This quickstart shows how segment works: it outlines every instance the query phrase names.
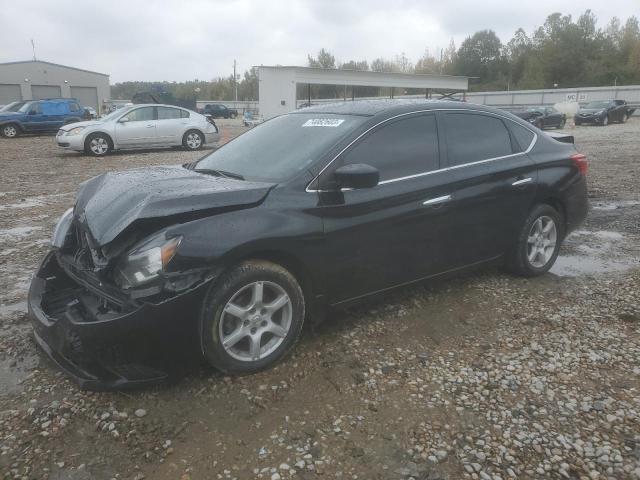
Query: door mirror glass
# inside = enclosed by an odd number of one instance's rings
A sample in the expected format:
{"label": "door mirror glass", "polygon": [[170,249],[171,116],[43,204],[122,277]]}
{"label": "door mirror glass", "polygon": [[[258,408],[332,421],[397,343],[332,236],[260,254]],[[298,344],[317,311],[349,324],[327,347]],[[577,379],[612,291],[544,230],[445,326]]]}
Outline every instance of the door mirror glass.
{"label": "door mirror glass", "polygon": [[378,185],[380,176],[378,169],[366,164],[351,164],[349,165],[345,165],[335,170],[334,174],[337,185],[341,188],[351,188],[355,189],[370,188]]}

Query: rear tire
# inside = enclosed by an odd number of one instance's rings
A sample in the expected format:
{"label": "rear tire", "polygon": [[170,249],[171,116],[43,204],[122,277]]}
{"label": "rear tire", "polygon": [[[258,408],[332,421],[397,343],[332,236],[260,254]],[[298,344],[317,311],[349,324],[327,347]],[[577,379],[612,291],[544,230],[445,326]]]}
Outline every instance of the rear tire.
{"label": "rear tire", "polygon": [[507,258],[507,268],[513,273],[520,276],[529,277],[539,276],[547,272],[556,261],[564,234],[562,216],[556,209],[546,204],[539,204],[533,208],[524,223],[513,248]]}
{"label": "rear tire", "polygon": [[100,157],[107,155],[113,148],[113,144],[110,137],[108,135],[101,133],[94,133],[89,135],[85,141],[85,145],[84,149],[86,153],[93,156]]}
{"label": "rear tire", "polygon": [[271,367],[287,355],[295,345],[301,333],[305,315],[305,299],[301,288],[292,274],[280,265],[261,260],[249,260],[240,264],[228,272],[210,288],[204,300],[200,321],[200,335],[202,352],[210,365],[226,373],[245,374],[252,373]]}
{"label": "rear tire", "polygon": [[2,127],[2,136],[6,138],[14,138],[18,136],[20,132],[19,127],[15,124],[9,123],[11,124],[7,124]]}
{"label": "rear tire", "polygon": [[182,143],[184,148],[191,151],[199,150],[204,144],[204,135],[200,132],[196,130],[189,130],[184,134]]}

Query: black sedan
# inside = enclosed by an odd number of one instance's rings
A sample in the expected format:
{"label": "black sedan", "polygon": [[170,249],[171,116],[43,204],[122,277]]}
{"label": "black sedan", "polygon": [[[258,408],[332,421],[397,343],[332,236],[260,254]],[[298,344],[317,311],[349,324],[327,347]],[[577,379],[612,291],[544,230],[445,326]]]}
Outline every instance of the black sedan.
{"label": "black sedan", "polygon": [[635,110],[628,107],[624,100],[604,100],[600,101],[594,101],[589,103],[578,111],[574,117],[575,125],[588,124],[594,124],[603,126],[607,126],[611,122],[625,123]]}
{"label": "black sedan", "polygon": [[316,106],[268,120],[193,164],[147,168],[100,175],[82,184],[74,207],[62,216],[54,232],[51,248],[32,280],[28,304],[38,344],[85,388],[103,389],[133,386],[165,379],[178,358],[188,352],[229,374],[256,372],[282,359],[295,345],[305,322],[320,318],[327,309],[346,305],[385,291],[477,265],[501,262],[519,276],[543,275],[555,262],[562,240],[583,221],[587,213],[586,158],[568,144],[530,127],[527,122],[503,111],[466,103],[390,100]]}
{"label": "black sedan", "polygon": [[525,120],[539,128],[542,129],[549,127],[564,128],[566,121],[566,115],[560,112],[553,107],[546,106],[537,106],[535,107],[531,107],[522,112],[515,112],[515,115]]}

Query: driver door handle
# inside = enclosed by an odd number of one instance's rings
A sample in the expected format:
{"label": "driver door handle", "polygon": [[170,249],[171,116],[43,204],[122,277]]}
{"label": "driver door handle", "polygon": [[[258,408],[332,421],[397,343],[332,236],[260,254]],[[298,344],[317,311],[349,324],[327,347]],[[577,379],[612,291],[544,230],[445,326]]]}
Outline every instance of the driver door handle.
{"label": "driver door handle", "polygon": [[152,124],[150,125],[146,125],[146,128],[152,128],[156,126]]}
{"label": "driver door handle", "polygon": [[446,195],[429,199],[424,201],[423,204],[425,206],[433,206],[442,204],[448,202],[453,198],[450,194]]}

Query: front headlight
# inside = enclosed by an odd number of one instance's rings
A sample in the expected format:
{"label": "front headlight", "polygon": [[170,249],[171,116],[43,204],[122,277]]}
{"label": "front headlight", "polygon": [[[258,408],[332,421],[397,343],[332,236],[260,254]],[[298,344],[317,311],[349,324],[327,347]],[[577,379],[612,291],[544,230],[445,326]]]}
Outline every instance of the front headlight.
{"label": "front headlight", "polygon": [[146,241],[134,248],[117,266],[115,270],[115,281],[124,289],[140,286],[158,277],[160,273],[164,271],[169,263],[173,258],[182,239],[180,236],[167,239],[163,234]]}
{"label": "front headlight", "polygon": [[73,208],[70,208],[63,213],[56,225],[51,241],[51,246],[58,248],[62,247],[73,219]]}
{"label": "front headlight", "polygon": [[87,127],[81,126],[73,128],[71,130],[67,131],[66,135],[69,136],[78,135],[81,131],[85,129]]}

